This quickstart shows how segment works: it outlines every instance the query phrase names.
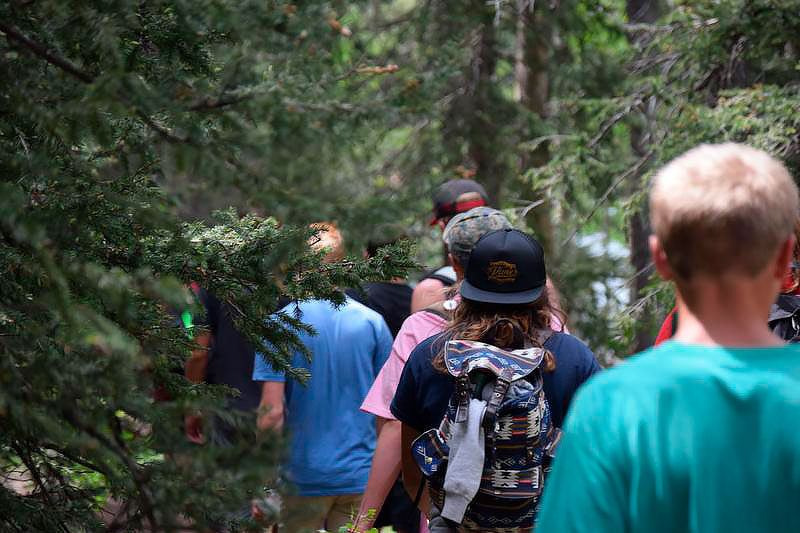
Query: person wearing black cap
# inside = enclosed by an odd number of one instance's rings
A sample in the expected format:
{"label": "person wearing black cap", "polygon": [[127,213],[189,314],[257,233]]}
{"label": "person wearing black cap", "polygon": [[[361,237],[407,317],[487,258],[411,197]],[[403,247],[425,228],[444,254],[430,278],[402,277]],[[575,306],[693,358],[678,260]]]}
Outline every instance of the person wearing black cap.
{"label": "person wearing black cap", "polygon": [[[421,475],[411,455],[411,442],[422,433],[440,426],[455,386],[454,378],[444,369],[444,345],[451,339],[482,341],[506,350],[533,346],[544,347],[551,355],[551,370],[544,373],[543,388],[554,426],[560,427],[577,387],[601,369],[591,350],[578,339],[566,333],[551,331],[551,316],[560,312],[551,304],[546,287],[547,276],[543,249],[537,241],[523,232],[512,229],[502,229],[485,234],[476,244],[470,256],[460,289],[461,299],[445,331],[420,343],[410,355],[391,405],[391,412],[402,424],[403,477],[407,491],[415,495],[420,485]],[[426,513],[430,504],[422,499],[420,506]]]}
{"label": "person wearing black cap", "polygon": [[[460,213],[466,212],[474,208],[489,205],[488,196],[484,188],[475,181],[467,179],[457,179],[448,181],[441,185],[433,198],[434,207],[430,225],[437,225],[443,230],[451,218]],[[426,273],[414,289],[411,305],[411,312],[417,312],[445,299],[444,292],[445,288],[453,285],[456,281],[456,276],[452,266],[448,264]]]}

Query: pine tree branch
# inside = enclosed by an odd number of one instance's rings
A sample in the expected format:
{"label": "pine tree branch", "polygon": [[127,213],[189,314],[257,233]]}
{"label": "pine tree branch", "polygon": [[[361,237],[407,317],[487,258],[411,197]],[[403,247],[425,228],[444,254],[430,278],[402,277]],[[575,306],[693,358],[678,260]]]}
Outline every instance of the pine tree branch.
{"label": "pine tree branch", "polygon": [[325,112],[340,111],[350,112],[356,109],[355,105],[345,102],[339,102],[333,101],[325,103],[302,102],[298,100],[290,99],[284,99],[283,104],[289,108],[293,108],[293,110],[312,111],[321,111]]}
{"label": "pine tree branch", "polygon": [[[11,446],[26,466],[43,497],[50,509],[55,509],[55,504],[51,497],[48,489],[42,478],[38,469],[29,452],[29,449],[25,448],[19,443],[13,442]],[[63,521],[57,520],[58,527],[65,533],[70,533]]]}
{"label": "pine tree branch", "polygon": [[69,450],[54,443],[50,442],[43,442],[42,448],[55,452],[62,456],[66,460],[71,461],[81,465],[90,470],[98,472],[107,477],[111,477],[112,473],[106,466],[94,463],[77,455]]}
{"label": "pine tree branch", "polygon": [[11,26],[3,22],[0,22],[0,31],[4,32],[9,40],[13,40],[23,45],[35,54],[51,64],[59,68],[77,78],[85,83],[92,83],[96,77],[82,70],[70,62],[70,61],[51,52],[42,44],[32,40]]}
{"label": "pine tree branch", "polygon": [[250,92],[249,94],[224,96],[217,98],[208,98],[200,101],[188,107],[188,109],[192,111],[206,111],[218,109],[233,105],[252,99],[256,95]]}
{"label": "pine tree branch", "polygon": [[137,110],[137,114],[149,127],[155,131],[166,140],[176,143],[188,143],[189,140],[177,136],[158,124],[146,113],[140,110]]}
{"label": "pine tree branch", "polygon": [[[141,510],[149,522],[152,530],[157,530],[157,522],[155,518],[154,507],[139,467],[130,456],[130,452],[124,444],[108,438],[92,426],[81,421],[71,408],[66,408],[61,410],[63,418],[73,425],[95,439],[120,459],[127,469],[138,491]],[[111,427],[115,434],[115,439],[119,438],[118,429],[112,422]]]}
{"label": "pine tree branch", "polygon": [[597,135],[591,140],[587,146],[591,150],[593,150],[605,136],[611,128],[622,120],[632,112],[637,107],[642,104],[645,98],[649,98],[652,94],[641,94],[631,100],[625,108],[617,113],[604,123]]}
{"label": "pine tree branch", "polygon": [[130,499],[123,501],[121,507],[117,511],[117,513],[112,520],[106,527],[106,533],[113,533],[129,527],[131,521],[129,517],[129,512],[131,501]]}
{"label": "pine tree branch", "polygon": [[610,186],[589,212],[578,225],[570,235],[562,244],[562,246],[567,245],[576,235],[580,230],[593,216],[596,212],[605,202],[614,190],[627,178],[639,172],[655,153],[656,149],[653,148],[637,161],[638,162],[617,178]]}

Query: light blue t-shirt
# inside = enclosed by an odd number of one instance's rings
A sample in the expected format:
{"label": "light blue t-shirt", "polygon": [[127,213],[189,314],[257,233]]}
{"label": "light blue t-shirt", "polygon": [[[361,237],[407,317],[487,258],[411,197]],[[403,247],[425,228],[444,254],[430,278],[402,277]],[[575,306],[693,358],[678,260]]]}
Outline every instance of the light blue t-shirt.
{"label": "light blue t-shirt", "polygon": [[590,531],[600,533],[661,533],[800,532],[800,345],[754,348],[691,345],[669,341],[593,378],[576,396],[565,425],[565,435],[556,454],[553,471],[546,480],[537,533],[574,533]]}
{"label": "light blue t-shirt", "polygon": [[318,496],[362,493],[365,488],[376,441],[375,417],[362,412],[359,408],[374,380],[389,355],[392,344],[392,336],[384,320],[378,313],[348,297],[345,303],[337,309],[328,301],[311,301],[288,305],[282,311],[292,315],[299,306],[301,320],[315,329],[316,335],[300,333],[300,339],[312,355],[311,363],[300,353],[296,353],[292,362],[293,367],[309,369],[311,377],[305,385],[286,378],[283,372],[275,372],[260,354],[256,355],[253,377],[254,381],[273,381],[286,382],[286,423],[290,436],[287,478],[297,486],[299,496]]}

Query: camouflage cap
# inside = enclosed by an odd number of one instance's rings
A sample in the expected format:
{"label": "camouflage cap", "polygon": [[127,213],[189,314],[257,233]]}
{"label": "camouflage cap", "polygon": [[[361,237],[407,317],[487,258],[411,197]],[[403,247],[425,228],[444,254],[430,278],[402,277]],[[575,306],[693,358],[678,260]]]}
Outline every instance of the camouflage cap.
{"label": "camouflage cap", "polygon": [[455,215],[448,223],[444,230],[442,238],[450,252],[460,264],[466,266],[471,252],[476,243],[484,234],[495,230],[512,228],[513,226],[504,214],[498,210],[483,206],[474,208],[466,212]]}

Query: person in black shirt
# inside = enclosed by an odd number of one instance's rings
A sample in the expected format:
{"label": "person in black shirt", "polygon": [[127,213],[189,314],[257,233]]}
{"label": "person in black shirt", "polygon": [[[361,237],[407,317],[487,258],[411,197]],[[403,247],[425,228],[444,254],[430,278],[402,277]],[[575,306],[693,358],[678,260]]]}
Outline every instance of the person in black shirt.
{"label": "person in black shirt", "polygon": [[392,281],[388,282],[372,282],[364,284],[362,292],[355,289],[346,289],[346,294],[356,300],[379,313],[385,320],[393,336],[396,336],[403,322],[410,314],[410,307],[412,288],[407,284],[401,281]]}
{"label": "person in black shirt", "polygon": [[[197,337],[195,341],[201,348],[195,351],[187,362],[184,375],[191,381],[225,385],[239,391],[239,395],[230,397],[227,404],[230,409],[247,412],[255,412],[259,405],[261,394],[260,385],[252,380],[254,361],[254,349],[247,340],[236,328],[229,314],[228,308],[214,296],[198,286],[193,285],[192,289],[206,309],[208,332]],[[200,417],[188,415],[185,420],[185,429],[187,436],[194,443],[204,443],[207,436],[221,444],[230,440],[232,432],[229,427],[217,420],[211,433],[203,430]]]}
{"label": "person in black shirt", "polygon": [[[397,334],[402,324],[411,313],[411,299],[413,290],[404,279],[397,278],[389,281],[370,282],[363,284],[363,290],[349,289],[345,291],[347,295],[379,313],[385,320],[394,338]],[[400,237],[388,239],[370,241],[367,247],[367,257],[373,257],[380,247],[396,243],[406,237],[402,234]]]}

